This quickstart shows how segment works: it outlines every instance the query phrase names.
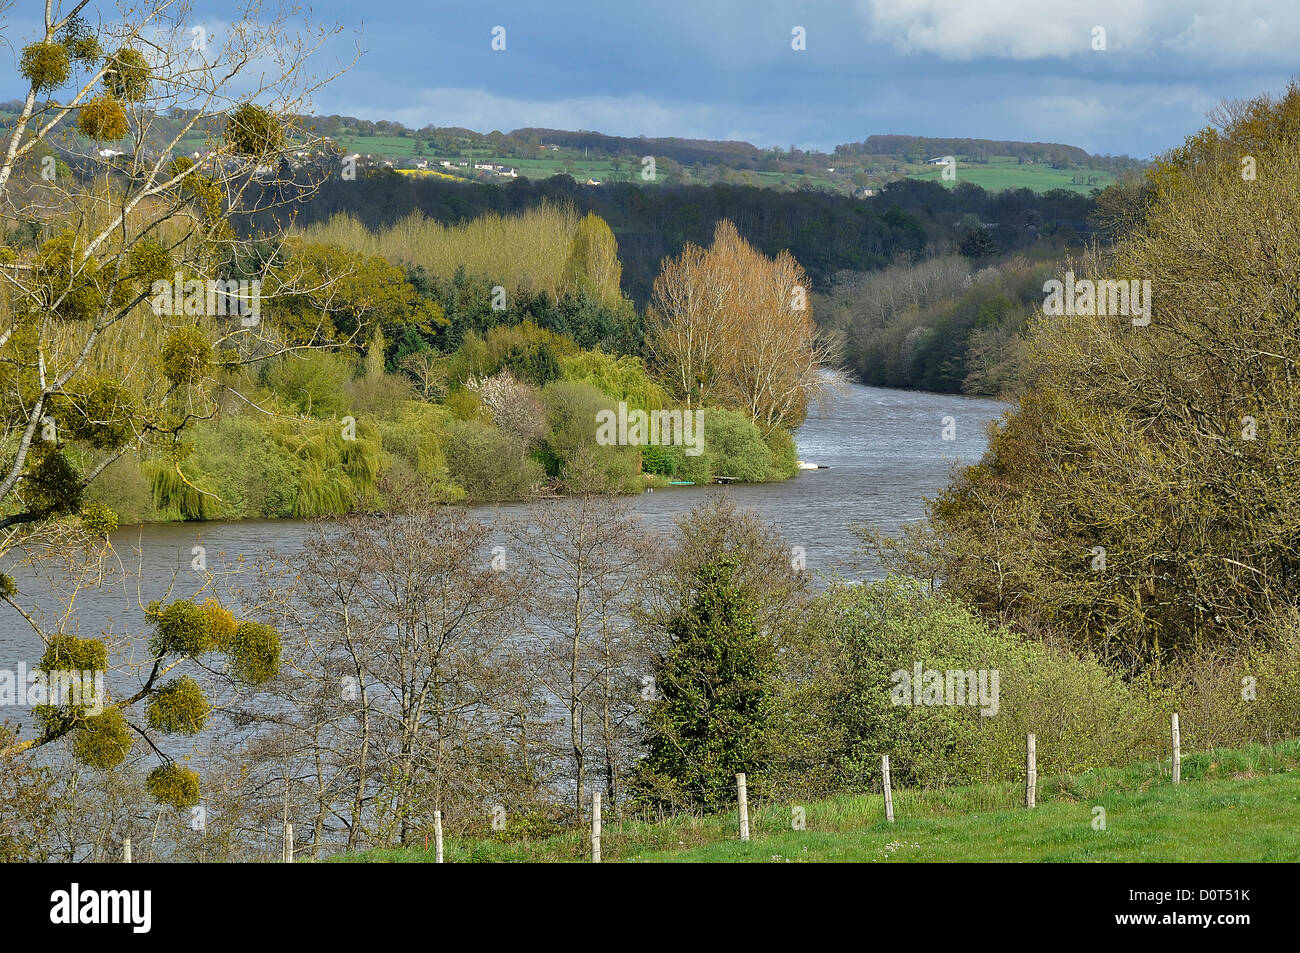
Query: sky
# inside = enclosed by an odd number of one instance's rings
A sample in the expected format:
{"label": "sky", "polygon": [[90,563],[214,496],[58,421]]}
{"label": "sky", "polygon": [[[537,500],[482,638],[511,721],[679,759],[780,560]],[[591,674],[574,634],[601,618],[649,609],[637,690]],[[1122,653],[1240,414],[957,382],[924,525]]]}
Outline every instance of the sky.
{"label": "sky", "polygon": [[[702,0],[472,0],[460,4],[441,0],[312,0],[311,20],[342,30],[317,56],[316,69],[324,74],[362,49],[358,62],[312,98],[315,112],[400,121],[409,126],[461,126],[483,132],[531,126],[593,130],[613,135],[747,140],[755,145],[828,149],[878,133],[1062,142],[1095,152],[1147,158],[1174,146],[1206,123],[1206,114],[1219,101],[1281,92],[1300,69],[1300,0]],[[195,1],[193,20],[218,36],[236,4]],[[14,49],[33,38],[34,26],[20,0],[6,17],[5,35]],[[0,98],[18,98],[23,92],[13,69],[5,71]],[[492,49],[496,27],[504,28],[504,50]],[[796,49],[796,28],[802,28],[804,49]]]}

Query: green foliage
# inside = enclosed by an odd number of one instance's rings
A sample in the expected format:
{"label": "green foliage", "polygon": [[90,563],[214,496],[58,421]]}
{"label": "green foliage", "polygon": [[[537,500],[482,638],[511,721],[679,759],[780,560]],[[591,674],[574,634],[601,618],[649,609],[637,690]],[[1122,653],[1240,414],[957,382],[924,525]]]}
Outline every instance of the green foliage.
{"label": "green foliage", "polygon": [[116,450],[132,442],[136,435],[136,425],[142,411],[137,396],[120,381],[110,377],[94,377],[78,386],[76,390],[59,396],[54,402],[64,433],[73,439],[82,441],[99,450]]}
{"label": "green foliage", "polygon": [[545,472],[542,465],[528,456],[523,442],[515,436],[504,433],[485,421],[475,419],[464,421],[452,421],[449,427],[449,442],[446,448],[447,465],[451,477],[463,488],[468,499],[474,502],[523,499],[528,498],[536,487],[544,482]]}
{"label": "green foliage", "polygon": [[[1171,699],[1152,688],[1130,685],[1093,659],[1063,652],[987,624],[953,598],[928,593],[921,584],[892,578],[876,584],[835,587],[818,599],[801,640],[790,654],[796,702],[792,704],[808,733],[803,746],[812,761],[830,772],[826,789],[861,789],[879,779],[880,754],[889,754],[896,783],[923,786],[1009,780],[1023,776],[1025,734],[1038,734],[1041,773],[1074,772],[1120,763],[1159,752]],[[947,696],[947,672],[985,673],[986,697],[973,700]],[[929,680],[903,694],[919,664],[923,673],[938,672],[945,685],[936,696],[921,694]],[[997,693],[992,693],[994,671],[997,675]]]}
{"label": "green foliage", "polygon": [[102,94],[85,102],[80,108],[77,123],[78,131],[88,138],[102,142],[116,141],[126,136],[129,130],[126,114],[120,102],[110,96]]}
{"label": "green foliage", "polygon": [[626,401],[630,409],[661,409],[670,405],[666,391],[650,378],[641,359],[630,355],[615,357],[600,351],[583,351],[561,360],[564,380],[582,382],[597,388],[615,401]]}
{"label": "green foliage", "polygon": [[[758,427],[745,414],[717,407],[707,407],[700,410],[697,420],[702,421],[704,454],[713,475],[731,477],[741,482],[763,482],[784,477]],[[690,460],[682,450],[683,466]]]}
{"label": "green foliage", "polygon": [[138,50],[125,46],[108,59],[104,80],[105,87],[115,99],[121,102],[139,102],[149,96],[151,69],[145,56]]}
{"label": "green foliage", "polygon": [[768,466],[769,478],[777,480],[795,477],[799,473],[797,448],[793,437],[789,431],[779,428],[775,428],[763,439],[770,453]]}
{"label": "green foliage", "polygon": [[80,763],[103,771],[120,765],[126,758],[132,747],[133,736],[124,714],[118,707],[110,707],[99,715],[89,716],[80,722],[73,735],[72,749],[73,757]]}
{"label": "green foliage", "polygon": [[45,651],[38,666],[44,671],[61,670],[92,671],[107,671],[107,647],[101,639],[85,639],[69,634],[57,634],[50,637]]}
{"label": "green foliage", "polygon": [[347,513],[374,497],[382,461],[382,445],[378,427],[368,418],[356,421],[355,439],[343,439],[343,425],[338,421],[298,421],[277,423],[271,431],[271,437],[279,447],[289,451],[296,473],[296,492],[293,502],[293,517],[304,518]]}
{"label": "green foliage", "polygon": [[151,238],[142,238],[132,246],[129,257],[130,269],[133,277],[147,288],[155,281],[172,279],[174,275],[174,266],[172,257],[159,241]]}
{"label": "green foliage", "polygon": [[31,311],[52,313],[57,319],[70,322],[91,320],[101,312],[108,298],[100,284],[100,265],[93,256],[86,257],[84,242],[71,230],[66,230],[42,244],[36,259],[33,276],[32,297],[24,303]]}
{"label": "green foliage", "polygon": [[[1300,431],[1299,333],[1292,293],[1300,277],[1300,177],[1291,174],[1300,145],[1300,83],[1280,98],[1264,96],[1234,108],[1223,127],[1205,129],[1151,168],[1147,193],[1110,251],[1058,269],[1077,271],[1083,307],[1033,320],[1027,350],[1027,380],[1017,407],[994,433],[985,459],[958,472],[951,488],[932,504],[929,525],[912,528],[898,569],[936,578],[978,608],[1101,654],[1135,672],[1201,656],[1213,649],[1231,655],[1274,641],[1300,602],[1294,540],[1300,537],[1296,449]],[[1241,156],[1252,156],[1261,172],[1254,180],[1243,180]],[[1089,308],[1082,281],[1109,284]],[[1145,300],[1137,307],[1118,293],[1121,287]]]}
{"label": "green foliage", "polygon": [[238,624],[234,616],[214,599],[206,599],[202,607],[208,619],[210,643],[216,651],[225,652],[229,651],[237,632]]}
{"label": "green foliage", "polygon": [[598,485],[611,492],[635,492],[639,487],[637,448],[625,446],[603,446],[596,443],[597,414],[603,410],[613,410],[613,402],[594,387],[583,383],[560,381],[547,386],[541,393],[547,409],[548,432],[544,438],[540,457],[551,477],[566,481],[578,475],[567,472],[580,461],[586,486],[594,478]]}
{"label": "green foliage", "polygon": [[379,426],[384,450],[393,456],[395,465],[399,460],[409,472],[423,478],[434,490],[435,498],[453,501],[463,498],[463,490],[453,484],[448,468],[446,455],[452,417],[445,407],[409,401],[395,416],[380,421]]}
{"label": "green foliage", "polygon": [[203,330],[195,326],[185,326],[169,332],[161,350],[160,360],[164,375],[174,385],[195,384],[209,374],[212,368],[213,352],[211,341]]}
{"label": "green foliage", "polygon": [[667,626],[672,646],[651,667],[657,696],[646,716],[646,757],[638,764],[636,784],[639,797],[649,803],[704,810],[717,809],[733,801],[736,772],[745,772],[761,787],[771,758],[770,741],[777,663],[776,647],[758,626],[754,595],[736,580],[737,556],[727,554],[699,567],[697,585],[691,604],[683,606]]}
{"label": "green foliage", "polygon": [[990,231],[984,225],[976,225],[966,232],[960,244],[960,253],[966,257],[976,259],[990,256],[996,254],[998,250],[997,245]]}
{"label": "green foliage", "polygon": [[209,223],[218,222],[222,217],[224,206],[224,196],[220,183],[213,177],[194,171],[195,161],[187,156],[178,156],[171,161],[169,168],[173,183],[178,181],[181,194],[195,203],[202,218]]}
{"label": "green foliage", "polygon": [[187,810],[198,804],[200,799],[200,787],[198,774],[173,762],[169,762],[152,770],[146,780],[146,787],[150,794],[158,803],[170,805],[181,811]]}
{"label": "green foliage", "polygon": [[251,103],[245,103],[236,108],[229,116],[225,131],[225,141],[234,154],[254,158],[265,157],[277,152],[282,148],[285,136],[285,130],[280,120],[264,107]]}
{"label": "green foliage", "polygon": [[4,573],[0,573],[0,599],[8,600],[18,593],[17,585],[12,576]]}
{"label": "green foliage", "polygon": [[227,653],[234,676],[247,685],[260,685],[272,679],[278,671],[281,653],[281,641],[278,632],[267,624],[251,621],[243,621],[238,624]]}
{"label": "green foliage", "polygon": [[179,600],[164,608],[158,602],[150,603],[145,619],[155,626],[155,633],[150,642],[151,651],[157,658],[172,654],[198,657],[212,651],[215,647],[212,641],[210,617],[204,609],[187,600]]}
{"label": "green foliage", "polygon": [[339,352],[312,349],[298,354],[288,355],[267,364],[263,371],[263,379],[267,386],[301,413],[318,417],[339,417],[348,409],[344,389],[353,372],[351,359]]}
{"label": "green foliage", "polygon": [[28,45],[23,50],[19,68],[23,76],[27,78],[37,92],[48,92],[64,85],[70,77],[70,53],[64,45],[54,42],[37,42]]}
{"label": "green foliage", "polygon": [[100,537],[107,537],[118,528],[119,522],[118,514],[106,504],[98,502],[91,502],[83,506],[80,515],[82,527],[89,534]]}
{"label": "green foliage", "polygon": [[211,708],[205,695],[198,683],[185,674],[159,687],[150,697],[146,707],[146,715],[149,725],[154,729],[170,734],[193,735],[202,730],[208,719]]}
{"label": "green foliage", "polygon": [[46,443],[32,446],[27,457],[23,483],[24,500],[30,509],[54,517],[72,514],[80,509],[83,491],[81,474],[63,453]]}

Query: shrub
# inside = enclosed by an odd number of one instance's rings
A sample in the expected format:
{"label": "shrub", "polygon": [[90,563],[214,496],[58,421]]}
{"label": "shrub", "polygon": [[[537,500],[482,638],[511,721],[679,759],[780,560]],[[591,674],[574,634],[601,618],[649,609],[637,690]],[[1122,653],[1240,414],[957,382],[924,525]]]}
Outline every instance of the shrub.
{"label": "shrub", "polygon": [[447,448],[447,464],[450,475],[464,490],[469,500],[488,501],[525,499],[544,481],[545,472],[538,462],[528,457],[521,441],[480,420],[453,421],[449,429],[450,439]]}
{"label": "shrub", "polygon": [[703,440],[703,448],[708,457],[712,475],[731,477],[741,482],[763,482],[774,478],[775,472],[772,465],[771,454],[759,430],[748,417],[740,413],[716,407],[709,407],[702,410]]}
{"label": "shrub", "polygon": [[[819,598],[805,628],[804,641],[793,654],[794,707],[809,727],[806,748],[811,760],[829,773],[832,785],[860,788],[877,778],[881,754],[890,754],[892,770],[898,783],[921,785],[962,784],[1011,780],[1023,776],[1025,735],[1037,734],[1040,774],[1064,773],[1127,763],[1162,750],[1170,701],[1160,694],[1129,685],[1091,658],[1073,655],[986,624],[954,598],[929,594],[920,584],[892,578],[883,582],[857,586],[837,585]],[[896,672],[913,674],[918,663],[923,671],[997,672],[996,714],[981,715],[979,706],[954,704],[895,704]]]}
{"label": "shrub", "polygon": [[593,386],[577,382],[556,382],[543,389],[542,397],[547,409],[548,432],[543,442],[544,455],[549,475],[558,480],[571,481],[580,477],[573,469],[581,462],[582,481],[587,488],[593,485],[610,492],[634,492],[641,487],[638,448],[629,446],[602,446],[596,442],[597,415],[600,411],[614,409],[613,402]]}
{"label": "shrub", "polygon": [[341,416],[348,411],[345,387],[353,375],[353,361],[343,353],[316,349],[287,356],[264,365],[262,372],[263,383],[304,415],[328,418]]}

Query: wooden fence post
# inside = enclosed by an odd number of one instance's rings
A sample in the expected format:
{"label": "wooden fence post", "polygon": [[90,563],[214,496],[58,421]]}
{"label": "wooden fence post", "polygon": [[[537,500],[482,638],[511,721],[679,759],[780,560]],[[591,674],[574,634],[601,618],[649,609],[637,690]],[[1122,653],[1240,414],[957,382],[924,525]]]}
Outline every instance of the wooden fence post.
{"label": "wooden fence post", "polygon": [[1026,808],[1034,808],[1036,803],[1037,766],[1036,761],[1036,734],[1027,734],[1027,766],[1026,789]]}
{"label": "wooden fence post", "polygon": [[894,816],[890,776],[889,755],[882,755],[882,762],[883,788],[884,803],[887,822],[894,823]]}
{"label": "wooden fence post", "polygon": [[1171,718],[1172,738],[1172,782],[1176,785],[1180,783],[1181,777],[1181,744],[1179,718],[1178,713],[1173,713]]}
{"label": "wooden fence post", "polygon": [[435,863],[444,863],[443,842],[442,817],[442,810],[435,810],[434,819],[435,851]]}
{"label": "wooden fence post", "polygon": [[749,822],[747,800],[746,775],[739,772],[736,776],[738,794],[739,816],[739,836],[741,841],[749,841]]}
{"label": "wooden fence post", "polygon": [[123,862],[128,864],[132,862],[132,850],[130,837],[122,840],[123,856]]}
{"label": "wooden fence post", "polygon": [[601,793],[597,790],[593,795],[591,838],[592,856],[592,863],[601,863]]}

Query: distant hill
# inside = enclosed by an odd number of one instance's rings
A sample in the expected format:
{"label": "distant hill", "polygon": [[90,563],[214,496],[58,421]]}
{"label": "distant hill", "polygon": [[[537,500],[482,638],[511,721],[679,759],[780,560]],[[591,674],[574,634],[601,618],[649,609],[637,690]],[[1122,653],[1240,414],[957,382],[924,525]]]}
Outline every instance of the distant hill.
{"label": "distant hill", "polygon": [[[838,145],[831,153],[782,146],[760,147],[746,141],[613,136],[594,131],[531,127],[483,133],[462,127],[409,127],[394,121],[329,115],[302,117],[305,128],[328,141],[327,154],[343,150],[360,154],[366,167],[389,167],[411,174],[499,184],[519,176],[538,180],[565,173],[582,184],[691,185],[751,186],[782,191],[810,190],[868,198],[888,184],[905,179],[935,179],[948,188],[965,181],[992,191],[1026,188],[1039,194],[1062,188],[1085,195],[1109,185],[1114,176],[1146,164],[1127,156],[1097,156],[1069,144],[901,135],[872,135],[860,142]],[[181,130],[186,116],[175,112],[155,121],[150,143],[156,147]],[[217,130],[195,129],[180,143],[183,152],[207,149],[206,137]],[[954,155],[958,168],[956,177],[940,176],[932,160]],[[68,147],[90,148],[66,121],[56,132],[67,137]],[[22,104],[0,102],[0,126],[10,119]],[[654,157],[653,175],[647,175],[645,157]]]}

